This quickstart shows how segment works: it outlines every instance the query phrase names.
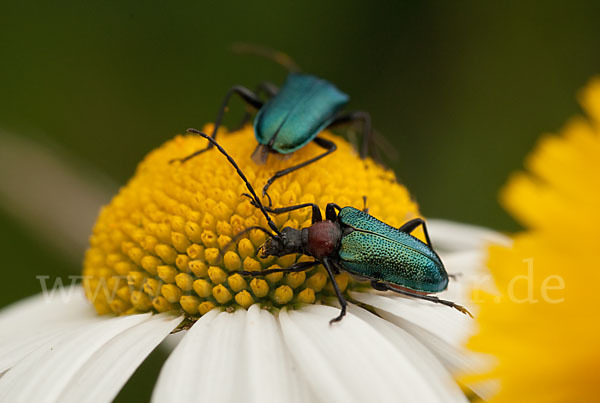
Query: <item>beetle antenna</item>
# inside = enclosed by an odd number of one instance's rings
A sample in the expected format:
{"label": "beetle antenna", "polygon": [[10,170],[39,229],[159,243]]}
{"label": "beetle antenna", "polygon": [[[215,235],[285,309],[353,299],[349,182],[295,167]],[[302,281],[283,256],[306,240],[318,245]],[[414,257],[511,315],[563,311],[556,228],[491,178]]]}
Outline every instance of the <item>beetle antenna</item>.
{"label": "beetle antenna", "polygon": [[193,128],[189,128],[186,132],[197,134],[203,137],[209,141],[227,158],[230,163],[236,170],[238,174],[244,182],[247,188],[252,195],[254,199],[254,201],[265,217],[269,226],[278,236],[281,235],[276,225],[272,220],[268,214],[265,208],[259,199],[254,190],[252,186],[246,177],[243,172],[235,161],[219,143],[214,139],[208,135],[198,130]]}
{"label": "beetle antenna", "polygon": [[282,66],[288,70],[288,72],[292,72],[296,73],[301,71],[300,67],[295,62],[290,56],[282,52],[260,45],[243,42],[236,42],[232,44],[231,49],[234,53],[243,54],[252,54],[266,58]]}

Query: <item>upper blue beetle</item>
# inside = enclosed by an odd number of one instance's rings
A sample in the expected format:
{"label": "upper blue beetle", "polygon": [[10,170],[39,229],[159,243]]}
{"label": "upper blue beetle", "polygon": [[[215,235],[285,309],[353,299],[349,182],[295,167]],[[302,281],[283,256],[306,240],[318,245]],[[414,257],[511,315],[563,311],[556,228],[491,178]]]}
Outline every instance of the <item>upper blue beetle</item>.
{"label": "upper blue beetle", "polygon": [[254,121],[255,136],[259,144],[257,150],[273,151],[284,154],[294,152],[314,139],[320,131],[329,126],[335,119],[337,114],[349,101],[349,96],[327,81],[308,74],[291,73],[277,94],[266,103],[258,112]]}
{"label": "upper blue beetle", "polygon": [[[235,93],[247,104],[258,111],[254,120],[254,130],[258,145],[252,156],[256,164],[265,164],[269,153],[289,154],[301,148],[312,141],[324,149],[324,152],[303,162],[275,173],[263,187],[262,194],[268,196],[267,189],[278,178],[314,162],[335,151],[337,147],[334,142],[317,136],[325,128],[357,121],[362,122],[363,128],[362,142],[360,152],[361,158],[365,158],[371,132],[371,119],[368,113],[361,111],[346,112],[341,111],[349,101],[350,97],[328,81],[311,75],[291,72],[280,90],[272,84],[265,82],[260,84],[254,92],[242,86],[234,86],[227,92],[217,116],[211,137],[215,139],[231,97]],[[178,160],[184,162],[212,148],[213,144],[209,143],[207,147]],[[260,93],[265,93],[270,99],[266,102],[261,99]],[[277,59],[277,55],[269,57]]]}

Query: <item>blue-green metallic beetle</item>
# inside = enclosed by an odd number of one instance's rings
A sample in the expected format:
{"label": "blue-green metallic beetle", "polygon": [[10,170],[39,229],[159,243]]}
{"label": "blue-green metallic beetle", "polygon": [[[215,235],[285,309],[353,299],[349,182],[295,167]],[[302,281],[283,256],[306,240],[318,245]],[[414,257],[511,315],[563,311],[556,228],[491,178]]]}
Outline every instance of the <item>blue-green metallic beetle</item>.
{"label": "blue-green metallic beetle", "polygon": [[[371,129],[370,115],[363,111],[343,112],[342,110],[349,101],[349,97],[330,82],[312,75],[291,72],[280,89],[269,83],[263,83],[254,92],[242,86],[234,86],[227,93],[217,116],[211,137],[215,139],[231,97],[235,94],[239,95],[244,102],[258,111],[254,120],[255,136],[259,144],[251,156],[256,164],[265,164],[269,153],[289,154],[303,147],[311,141],[325,149],[323,153],[296,165],[277,172],[269,179],[263,188],[262,195],[267,195],[267,190],[276,179],[315,162],[336,150],[336,144],[329,140],[316,136],[326,128],[356,121],[362,122],[363,126],[362,144],[360,154],[362,159],[366,157]],[[212,148],[212,142],[205,149],[199,150],[181,159],[173,160],[184,162]],[[272,97],[265,103],[258,94],[261,91]]]}
{"label": "blue-green metallic beetle", "polygon": [[[347,234],[342,237],[338,254],[341,264],[345,270],[353,274],[381,281],[425,293],[436,293],[445,290],[448,284],[448,276],[441,260],[431,246],[424,221],[419,218],[411,220],[398,229],[392,227],[378,220],[369,214],[351,207],[344,207],[338,212],[337,219],[342,229],[346,229]],[[427,244],[409,234],[419,225],[423,225],[427,238]]]}
{"label": "blue-green metallic beetle", "polygon": [[267,152],[272,151],[283,154],[294,152],[314,139],[318,133],[335,121],[338,113],[349,101],[349,96],[327,81],[308,74],[290,73],[280,90],[265,104],[259,110],[254,121],[255,136],[259,144],[255,153],[255,159],[260,157],[260,163],[266,160]]}
{"label": "blue-green metallic beetle", "polygon": [[[252,204],[261,210],[274,234],[262,227],[251,227],[242,233],[255,229],[262,230],[270,237],[262,247],[262,258],[299,253],[313,257],[315,261],[305,261],[296,263],[286,268],[269,269],[258,272],[238,271],[244,276],[261,276],[278,272],[300,272],[321,264],[325,267],[341,306],[341,313],[330,322],[341,320],[346,312],[346,301],[333,276],[343,270],[361,278],[371,281],[372,287],[378,290],[389,290],[405,295],[453,307],[463,313],[470,315],[467,309],[453,302],[437,298],[427,294],[441,292],[448,287],[448,275],[441,260],[432,247],[425,222],[419,217],[409,221],[397,229],[378,220],[364,211],[351,207],[341,207],[332,202],[326,205],[326,217],[324,221],[319,208],[314,202],[274,209],[268,208],[263,205],[238,165],[214,139],[192,128],[192,132],[207,138],[222,153],[226,156],[246,185],[251,194],[244,194],[251,199]],[[268,214],[280,214],[308,207],[312,207],[312,226],[300,230],[289,227],[279,230]],[[423,227],[426,243],[410,234],[419,226]]]}

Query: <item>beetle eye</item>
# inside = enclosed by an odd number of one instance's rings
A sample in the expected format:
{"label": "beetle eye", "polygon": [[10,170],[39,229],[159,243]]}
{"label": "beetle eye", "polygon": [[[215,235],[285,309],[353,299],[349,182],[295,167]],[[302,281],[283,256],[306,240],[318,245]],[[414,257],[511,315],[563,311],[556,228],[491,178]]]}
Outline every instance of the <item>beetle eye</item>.
{"label": "beetle eye", "polygon": [[262,258],[265,258],[272,255],[276,255],[279,250],[281,250],[282,245],[280,239],[278,238],[269,238],[271,239],[267,239],[260,249],[260,253]]}

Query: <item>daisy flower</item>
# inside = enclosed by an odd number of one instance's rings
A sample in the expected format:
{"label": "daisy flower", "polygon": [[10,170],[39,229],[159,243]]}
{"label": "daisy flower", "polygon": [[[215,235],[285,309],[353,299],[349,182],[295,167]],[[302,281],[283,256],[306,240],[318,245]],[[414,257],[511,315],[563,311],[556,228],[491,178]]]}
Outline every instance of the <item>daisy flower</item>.
{"label": "daisy flower", "polygon": [[600,222],[600,78],[595,78],[581,94],[580,99],[590,118],[578,117],[569,122],[559,135],[545,135],[525,162],[527,171],[514,174],[500,196],[507,209],[526,229],[514,236],[512,246],[491,246],[488,262],[498,292],[492,294],[480,293],[479,334],[470,340],[469,345],[473,350],[496,356],[498,365],[483,374],[469,377],[470,381],[497,380],[500,387],[493,402],[597,402],[597,387],[600,380],[600,327],[597,322],[595,285],[600,282],[599,252],[596,248]]}
{"label": "daisy flower", "polygon": [[[234,235],[251,226],[266,226],[264,217],[242,195],[246,186],[219,152],[208,152],[183,164],[168,164],[173,159],[183,157],[207,144],[198,136],[179,136],[147,155],[130,181],[99,214],[84,261],[81,287],[22,300],[0,312],[0,401],[111,401],[145,358],[173,331],[183,335],[163,367],[153,393],[153,401],[193,401],[362,402],[366,401],[465,402],[468,398],[453,377],[453,371],[474,369],[480,358],[460,347],[472,328],[471,318],[447,307],[374,290],[342,273],[335,278],[349,302],[348,314],[341,322],[330,325],[329,320],[340,312],[331,284],[322,266],[299,273],[276,273],[254,278],[241,277],[236,271],[255,271],[288,266],[306,256],[260,257],[258,250],[267,237],[257,230],[232,242]],[[274,182],[269,191],[274,207],[311,202],[323,207],[331,202],[363,209],[365,195],[370,213],[395,227],[420,214],[406,189],[397,183],[394,174],[369,160],[361,161],[348,142],[325,132],[339,147],[334,154]],[[439,296],[465,305],[468,286],[481,281],[480,263],[485,256],[484,244],[504,239],[487,230],[441,221],[429,221],[431,236],[449,272],[463,275]],[[251,127],[220,136],[220,143],[233,156],[252,183],[260,189],[273,172],[306,159],[317,151],[311,144],[284,161],[271,157],[267,166],[255,166],[249,157],[256,144]],[[309,208],[272,217],[279,227],[301,228],[311,225]]]}

